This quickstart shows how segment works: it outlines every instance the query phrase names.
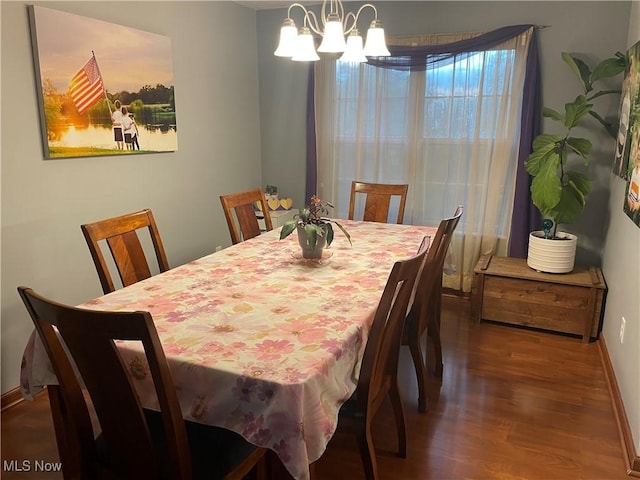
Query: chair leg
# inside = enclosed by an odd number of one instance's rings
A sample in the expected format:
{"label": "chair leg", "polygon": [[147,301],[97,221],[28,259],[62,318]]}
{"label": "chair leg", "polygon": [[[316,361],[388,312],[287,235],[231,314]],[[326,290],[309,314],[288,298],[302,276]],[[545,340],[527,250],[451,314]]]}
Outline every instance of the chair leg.
{"label": "chair leg", "polygon": [[434,366],[434,375],[442,379],[443,375],[443,365],[442,348],[440,330],[440,313],[441,309],[440,300],[439,297],[431,315],[429,315],[428,324],[428,337],[432,338],[434,349],[434,355],[435,359]]}
{"label": "chair leg", "polygon": [[365,416],[356,428],[356,437],[361,459],[363,466],[366,480],[378,480],[377,464],[370,426],[371,420]]}
{"label": "chair leg", "polygon": [[434,369],[434,373],[437,377],[442,378],[443,376],[442,346],[440,336],[440,331],[439,327],[436,322],[433,322],[429,329],[432,333],[431,337],[433,341],[434,345],[435,362]]}
{"label": "chair leg", "polygon": [[267,468],[266,453],[257,463],[252,471],[251,478],[255,478],[255,480],[267,480]]}
{"label": "chair leg", "polygon": [[418,386],[418,390],[419,396],[418,400],[419,412],[428,412],[428,402],[426,384],[426,368],[421,347],[421,341],[420,336],[416,334],[417,335],[412,335],[408,343],[415,368]]}
{"label": "chair leg", "polygon": [[434,347],[434,354],[435,358],[434,367],[434,375],[442,379],[443,374],[443,365],[442,348],[440,330],[441,308],[441,293],[439,290],[434,298],[433,309],[428,317],[428,337],[431,337]]}
{"label": "chair leg", "polygon": [[47,388],[57,445],[59,455],[62,465],[62,473],[65,480],[80,478],[87,474],[86,467],[78,456],[73,454],[73,452],[80,452],[79,438],[75,435],[74,427],[70,424],[68,412],[68,407],[63,398],[59,385],[49,385]]}
{"label": "chair leg", "polygon": [[399,456],[402,458],[406,458],[407,454],[407,440],[406,427],[403,404],[396,380],[396,382],[390,387],[389,394],[395,419],[398,438]]}

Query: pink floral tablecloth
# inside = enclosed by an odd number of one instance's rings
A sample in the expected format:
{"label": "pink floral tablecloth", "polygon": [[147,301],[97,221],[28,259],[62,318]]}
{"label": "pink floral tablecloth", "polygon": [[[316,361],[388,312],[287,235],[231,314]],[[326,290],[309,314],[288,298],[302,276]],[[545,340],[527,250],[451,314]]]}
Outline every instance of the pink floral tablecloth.
{"label": "pink floral tablecloth", "polygon": [[[278,229],[83,304],[83,308],[127,311],[144,310],[151,312],[171,368],[185,419],[227,428],[237,432],[254,444],[274,450],[295,479],[309,479],[309,464],[321,456],[336,429],[339,406],[354,392],[370,323],[394,262],[414,255],[424,236],[435,234],[435,228],[341,220],[352,237],[353,247],[337,228],[334,241],[322,261],[306,261],[300,258],[296,234],[280,241]],[[136,345],[121,343],[120,348],[145,407],[157,408],[146,363]],[[27,397],[49,372],[38,357],[44,353],[30,342],[23,363],[23,392]]]}

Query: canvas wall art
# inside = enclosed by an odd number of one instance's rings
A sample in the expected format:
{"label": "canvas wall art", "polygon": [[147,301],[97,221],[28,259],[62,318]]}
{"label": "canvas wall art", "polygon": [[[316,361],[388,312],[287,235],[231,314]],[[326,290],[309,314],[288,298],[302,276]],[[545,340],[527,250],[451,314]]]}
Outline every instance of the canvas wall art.
{"label": "canvas wall art", "polygon": [[168,37],[74,14],[38,6],[30,6],[29,11],[45,158],[81,157],[111,155],[131,155],[154,152],[177,151],[177,127],[171,41]]}
{"label": "canvas wall art", "polygon": [[640,226],[640,41],[628,50],[627,55],[629,61],[623,84],[619,117],[620,121],[620,128],[614,157],[613,172],[626,180],[626,185],[623,209],[626,214],[636,225]]}

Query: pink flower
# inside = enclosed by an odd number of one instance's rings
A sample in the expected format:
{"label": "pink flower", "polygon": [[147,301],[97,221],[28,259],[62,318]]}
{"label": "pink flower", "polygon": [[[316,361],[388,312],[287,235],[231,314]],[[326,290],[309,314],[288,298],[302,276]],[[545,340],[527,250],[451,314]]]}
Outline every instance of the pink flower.
{"label": "pink flower", "polygon": [[281,358],[283,354],[294,352],[294,346],[289,340],[266,340],[256,345],[254,350],[257,355],[257,359],[262,360],[275,360]]}
{"label": "pink flower", "polygon": [[146,308],[154,314],[159,313],[166,312],[175,311],[180,304],[174,299],[170,297],[166,296],[158,296],[156,297],[152,297],[146,305]]}
{"label": "pink flower", "polygon": [[163,345],[163,349],[165,353],[166,356],[177,355],[178,355],[187,350],[186,348],[178,344],[174,343],[167,343]]}
{"label": "pink flower", "polygon": [[327,334],[325,329],[313,325],[301,319],[297,319],[292,321],[280,323],[276,326],[284,333],[287,333],[293,336],[301,343],[306,344],[315,343],[320,340],[326,338]]}
{"label": "pink flower", "polygon": [[348,297],[352,295],[357,294],[359,290],[356,286],[350,285],[341,285],[336,285],[330,289],[339,297]]}
{"label": "pink flower", "polygon": [[335,339],[325,339],[321,344],[322,348],[327,351],[332,353],[336,360],[340,359],[342,355],[341,343]]}
{"label": "pink flower", "polygon": [[281,460],[286,463],[290,461],[292,457],[290,451],[289,446],[284,440],[280,440],[282,441],[272,444],[272,448],[278,455]]}
{"label": "pink flower", "polygon": [[257,380],[245,377],[237,378],[236,385],[232,390],[232,393],[238,397],[242,401],[250,402],[251,396],[255,389],[257,385]]}
{"label": "pink flower", "polygon": [[253,443],[260,445],[267,445],[271,440],[273,436],[269,429],[258,429],[252,437]]}
{"label": "pink flower", "polygon": [[180,312],[170,312],[170,313],[165,316],[165,317],[168,322],[175,323],[179,323],[184,321],[190,316],[184,314]]}

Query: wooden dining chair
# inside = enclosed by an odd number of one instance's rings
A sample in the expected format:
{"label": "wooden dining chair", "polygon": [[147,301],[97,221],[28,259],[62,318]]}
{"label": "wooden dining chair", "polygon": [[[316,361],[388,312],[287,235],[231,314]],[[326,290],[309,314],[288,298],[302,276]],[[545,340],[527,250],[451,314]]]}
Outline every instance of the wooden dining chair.
{"label": "wooden dining chair", "polygon": [[423,353],[422,346],[422,336],[426,329],[433,342],[435,358],[434,373],[441,378],[443,373],[442,350],[440,334],[440,319],[443,269],[445,260],[454,232],[463,213],[463,206],[458,206],[453,216],[442,220],[432,241],[419,279],[416,286],[416,292],[405,321],[402,344],[409,346],[411,353],[417,377],[419,397],[418,401],[419,411],[426,412],[428,408],[428,402],[426,388],[426,357]]}
{"label": "wooden dining chair", "polygon": [[261,215],[264,216],[265,227],[266,231],[271,231],[273,228],[269,210],[265,195],[261,188],[257,188],[252,190],[219,196],[228,226],[233,245],[257,236],[261,233],[257,215],[254,206],[256,202],[260,203],[262,210]]}
{"label": "wooden dining chair", "polygon": [[369,183],[353,181],[351,187],[350,201],[348,215],[349,220],[354,220],[354,214],[357,196],[361,194],[365,195],[365,203],[364,207],[363,220],[384,223],[388,223],[390,206],[392,197],[398,197],[399,203],[397,215],[397,223],[402,224],[403,220],[408,188],[408,184],[387,184]]}
{"label": "wooden dining chair", "polygon": [[151,276],[151,270],[138,235],[138,230],[147,229],[153,245],[160,273],[169,270],[169,266],[159,232],[151,209],[145,209],[140,211],[81,225],[81,228],[87,243],[99,277],[104,293],[114,292],[116,288],[103,252],[100,242],[106,240],[118,273],[123,286],[128,286]]}
{"label": "wooden dining chair", "polygon": [[[252,446],[235,432],[183,420],[176,390],[150,312],[117,312],[84,310],[60,304],[45,298],[27,287],[19,287],[18,291],[33,321],[56,374],[58,385],[48,385],[58,447],[65,479],[97,480],[102,479],[165,479],[169,480],[214,479],[241,479],[252,471],[261,479],[266,475],[265,449]],[[143,348],[141,367],[135,371],[135,378],[149,377],[155,387],[160,412],[142,409],[128,366],[123,363],[114,342],[119,340],[140,342]],[[101,430],[96,437],[87,403],[71,361],[77,366]]]}
{"label": "wooden dining chair", "polygon": [[423,264],[429,244],[429,237],[425,237],[417,255],[407,260],[395,262],[389,276],[371,326],[361,365],[359,378],[355,393],[343,406],[340,411],[339,427],[344,426],[355,432],[361,459],[367,480],[376,480],[378,476],[377,463],[371,433],[372,421],[386,397],[390,398],[397,430],[399,456],[406,459],[406,430],[404,412],[397,377],[400,345],[404,320],[420,269]]}

